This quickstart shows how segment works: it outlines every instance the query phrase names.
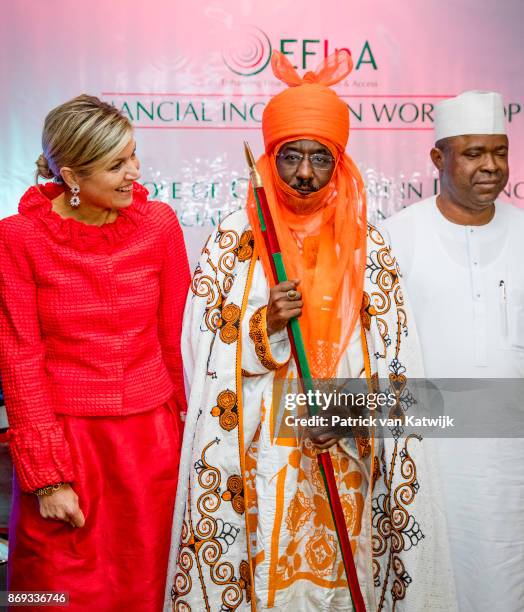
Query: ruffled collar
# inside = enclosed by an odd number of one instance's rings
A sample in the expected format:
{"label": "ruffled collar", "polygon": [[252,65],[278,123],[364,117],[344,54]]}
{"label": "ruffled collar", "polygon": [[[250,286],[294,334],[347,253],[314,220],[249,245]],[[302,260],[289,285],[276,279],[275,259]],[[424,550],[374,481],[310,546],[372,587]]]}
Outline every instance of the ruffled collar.
{"label": "ruffled collar", "polygon": [[19,202],[19,213],[32,218],[43,226],[56,242],[70,245],[82,251],[96,250],[110,250],[124,241],[134,233],[139,226],[141,218],[146,214],[148,191],[141,185],[133,182],[133,200],[129,207],[121,209],[116,220],[112,223],[108,223],[101,226],[90,225],[70,218],[65,219],[52,210],[52,201],[64,191],[63,186],[50,182],[45,184],[33,186],[26,191]]}

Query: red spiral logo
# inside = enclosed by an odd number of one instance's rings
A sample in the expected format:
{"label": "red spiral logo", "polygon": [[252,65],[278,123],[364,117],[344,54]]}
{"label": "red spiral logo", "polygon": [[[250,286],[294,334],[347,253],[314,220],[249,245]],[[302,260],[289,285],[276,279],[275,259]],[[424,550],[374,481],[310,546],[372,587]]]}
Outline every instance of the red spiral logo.
{"label": "red spiral logo", "polygon": [[235,40],[228,45],[227,49],[223,50],[223,59],[227,67],[233,72],[238,75],[245,76],[252,76],[257,74],[266,68],[271,58],[272,49],[269,37],[261,30],[254,26],[244,26],[240,31],[233,33]]}

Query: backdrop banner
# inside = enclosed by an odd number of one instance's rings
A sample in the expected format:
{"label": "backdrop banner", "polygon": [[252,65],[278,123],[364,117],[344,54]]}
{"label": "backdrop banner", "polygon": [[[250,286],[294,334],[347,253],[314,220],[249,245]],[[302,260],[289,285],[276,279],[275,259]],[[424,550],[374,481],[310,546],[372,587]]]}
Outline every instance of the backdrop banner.
{"label": "backdrop banner", "polygon": [[170,203],[177,212],[186,237],[191,263],[195,262],[205,239],[224,215],[244,204],[248,184],[242,142],[247,138],[257,156],[263,152],[260,121],[266,101],[285,86],[273,77],[269,63],[272,48],[284,52],[300,71],[314,69],[322,58],[336,49],[350,49],[355,67],[347,79],[335,87],[350,107],[351,131],[348,152],[358,164],[367,184],[369,216],[374,221],[437,191],[438,181],[428,153],[433,143],[432,126],[435,102],[468,89],[500,91],[504,98],[509,131],[511,176],[503,197],[519,206],[524,206],[524,72],[521,66],[521,30],[524,14],[523,0],[486,0],[480,4],[475,0],[414,0],[363,2],[345,0],[256,2],[252,0],[185,2],[151,0],[147,3],[124,0],[78,2],[74,0],[20,0],[3,4],[0,26],[1,70],[4,91],[0,119],[0,218],[16,212],[19,197],[34,180],[34,162],[41,152],[40,139],[44,117],[51,108],[83,92],[96,95],[120,108],[135,124],[143,181],[153,197]]}

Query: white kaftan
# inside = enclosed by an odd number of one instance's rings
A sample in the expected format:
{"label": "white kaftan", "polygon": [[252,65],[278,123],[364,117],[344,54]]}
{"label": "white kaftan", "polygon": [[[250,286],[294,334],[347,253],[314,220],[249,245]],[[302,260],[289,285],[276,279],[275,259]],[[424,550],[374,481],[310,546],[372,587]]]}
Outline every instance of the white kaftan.
{"label": "white kaftan", "polygon": [[[524,213],[513,206],[497,201],[494,219],[484,226],[464,226],[451,223],[437,209],[435,196],[411,206],[385,221],[384,225],[404,278],[421,343],[426,376],[430,378],[501,378],[522,377],[524,368]],[[521,612],[524,607],[524,439],[509,438],[440,439],[436,441],[459,605],[461,612]]]}
{"label": "white kaftan", "polygon": [[[238,211],[223,220],[204,248],[192,282],[185,313],[182,343],[185,370],[191,387],[180,466],[180,478],[174,517],[165,611],[276,610],[345,612],[351,609],[346,581],[312,442],[277,436],[278,401],[274,401],[282,364],[288,363],[285,376],[296,377],[296,369],[285,333],[267,338],[264,309],[270,292],[260,264],[245,211]],[[359,580],[368,611],[422,612],[422,610],[453,611],[451,577],[440,496],[432,459],[428,456],[424,440],[397,429],[386,439],[359,438],[359,445],[337,445],[330,450],[350,538],[355,550]],[[369,225],[367,236],[367,261],[361,317],[361,337],[354,336],[341,363],[344,373],[359,377],[364,361],[366,376],[408,385],[410,376],[421,376],[419,349],[393,257],[379,232]]]}

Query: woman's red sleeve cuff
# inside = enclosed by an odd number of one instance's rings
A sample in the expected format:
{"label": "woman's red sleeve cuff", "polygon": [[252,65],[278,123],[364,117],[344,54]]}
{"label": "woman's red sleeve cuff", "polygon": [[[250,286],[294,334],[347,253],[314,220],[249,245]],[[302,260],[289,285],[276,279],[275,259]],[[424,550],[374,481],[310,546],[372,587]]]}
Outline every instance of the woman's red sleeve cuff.
{"label": "woman's red sleeve cuff", "polygon": [[59,423],[52,423],[12,429],[8,430],[8,437],[11,454],[21,489],[26,492],[32,492],[39,488],[60,482],[74,482],[74,474],[73,463],[69,446],[64,434],[62,427]]}

